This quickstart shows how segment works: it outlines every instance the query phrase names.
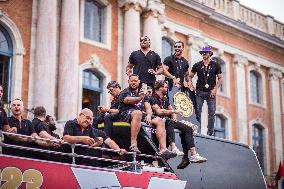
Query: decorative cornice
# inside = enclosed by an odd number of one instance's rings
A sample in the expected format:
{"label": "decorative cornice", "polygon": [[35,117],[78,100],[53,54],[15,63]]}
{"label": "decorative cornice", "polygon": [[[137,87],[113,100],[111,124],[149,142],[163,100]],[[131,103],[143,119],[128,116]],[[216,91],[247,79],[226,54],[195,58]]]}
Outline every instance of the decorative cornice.
{"label": "decorative cornice", "polygon": [[102,64],[99,63],[99,57],[95,54],[93,54],[89,60],[87,62],[91,64],[92,68],[101,69],[103,68]]}
{"label": "decorative cornice", "polygon": [[165,13],[165,3],[164,5],[161,1],[157,0],[149,0],[147,5],[146,6],[146,12],[155,12],[158,16],[160,15],[164,15]]}
{"label": "decorative cornice", "polygon": [[192,49],[198,51],[203,45],[204,47],[205,41],[205,40],[199,37],[192,35],[188,35],[188,38],[187,43]]}
{"label": "decorative cornice", "polygon": [[143,8],[147,7],[146,6],[146,1],[142,0],[120,0],[119,3],[119,7],[123,9],[123,11],[127,11],[131,8],[132,8],[137,11],[140,12],[142,12]]}
{"label": "decorative cornice", "polygon": [[224,59],[224,50],[220,48],[218,48],[216,54],[216,56],[222,59],[223,57]]}
{"label": "decorative cornice", "polygon": [[277,80],[282,78],[282,72],[279,70],[274,68],[270,68],[269,71],[269,76],[272,80],[273,79]]}
{"label": "decorative cornice", "polygon": [[[230,16],[230,17],[226,14],[219,11],[218,11],[214,8],[209,7],[209,5],[205,5],[204,3],[200,3],[194,0],[173,0],[176,2],[193,9],[206,15],[211,19],[220,23],[224,24],[228,26],[236,29],[240,31],[262,40],[278,46],[284,48],[284,42],[283,37],[275,36],[277,35],[272,35],[268,32],[263,29],[259,28],[252,27],[250,24],[239,20],[239,15],[237,16]],[[281,26],[282,28],[283,24],[274,21],[273,24],[274,22],[273,29],[275,24],[278,24],[280,28]]]}
{"label": "decorative cornice", "polygon": [[242,68],[248,65],[248,59],[245,57],[241,55],[237,54],[235,54],[233,60],[234,64],[237,66],[241,67]]}
{"label": "decorative cornice", "polygon": [[150,17],[159,18],[160,15],[159,12],[158,12],[155,10],[148,10],[144,12],[143,13],[142,17],[145,19],[149,18]]}

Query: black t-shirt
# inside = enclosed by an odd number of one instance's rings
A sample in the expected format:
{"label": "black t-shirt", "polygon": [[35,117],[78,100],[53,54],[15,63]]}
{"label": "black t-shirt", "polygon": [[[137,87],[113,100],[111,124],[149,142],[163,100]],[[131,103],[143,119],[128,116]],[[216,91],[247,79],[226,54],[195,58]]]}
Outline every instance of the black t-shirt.
{"label": "black t-shirt", "polygon": [[138,109],[136,105],[129,104],[125,104],[124,101],[125,98],[128,97],[138,97],[139,95],[139,93],[131,90],[131,88],[127,87],[129,88],[126,88],[120,93],[119,98],[119,111],[121,112],[126,111],[130,109]]}
{"label": "black t-shirt", "polygon": [[[175,55],[172,55],[165,58],[163,64],[169,67],[168,72],[169,70],[169,73],[177,78],[180,78],[180,82],[183,86],[184,76],[188,70],[189,66],[188,61],[183,57],[179,59],[176,58]],[[168,82],[169,82],[169,86],[172,87],[173,83],[172,79],[167,78]]]}
{"label": "black t-shirt", "polygon": [[32,120],[32,123],[34,127],[37,134],[38,134],[42,131],[44,131],[48,132],[49,130],[48,126],[46,122],[39,120],[41,119],[35,118]]}
{"label": "black t-shirt", "polygon": [[[165,96],[162,98],[160,98],[155,92],[149,99],[149,101],[151,105],[152,106],[157,105],[162,109],[168,109],[168,108],[170,105],[169,99]],[[158,116],[161,117],[167,117],[165,116]],[[155,112],[154,114],[156,115]]]}
{"label": "black t-shirt", "polygon": [[104,132],[100,130],[96,129],[95,129],[90,125],[83,131],[82,132],[81,128],[76,119],[72,120],[70,120],[66,122],[64,129],[63,136],[65,135],[76,136],[88,136],[92,138],[102,137],[104,141],[108,138]]}
{"label": "black t-shirt", "polygon": [[124,103],[124,99],[127,97],[139,97],[139,94],[140,93],[132,91],[129,87],[125,89],[120,93],[119,100],[119,111],[122,112],[127,111],[131,109],[139,110],[144,111],[145,111],[145,102],[147,102],[149,101],[149,97],[146,95],[145,94],[145,98],[141,100],[141,101],[134,105],[130,104],[126,104]]}
{"label": "black t-shirt", "polygon": [[110,109],[118,109],[119,107],[119,96],[117,97],[115,97],[112,99]]}
{"label": "black t-shirt", "polygon": [[[205,65],[204,67],[203,61],[198,62],[193,65],[191,72],[195,74],[196,72],[198,77],[196,88],[197,90],[202,91],[208,92],[212,90],[215,87],[216,83],[216,77],[217,75],[222,73],[221,68],[221,66],[215,61],[211,60],[208,66],[207,71],[205,69]],[[209,85],[209,89],[205,87],[206,83],[206,77],[207,79],[207,84]]]}
{"label": "black t-shirt", "polygon": [[29,136],[33,133],[37,133],[36,132],[33,125],[32,125],[31,121],[30,121],[26,119],[22,119],[21,122],[16,118],[13,116],[9,117],[8,116],[8,121],[11,128],[14,127],[18,128],[17,129],[17,134],[19,134]]}
{"label": "black t-shirt", "polygon": [[3,126],[5,125],[9,125],[6,112],[5,111],[3,107],[1,107],[0,110],[0,129],[3,130]]}
{"label": "black t-shirt", "polygon": [[133,73],[138,75],[141,82],[144,83],[149,84],[147,83],[152,84],[154,83],[156,79],[155,75],[148,73],[148,69],[152,69],[156,70],[161,64],[161,59],[159,55],[153,51],[150,50],[146,55],[140,50],[136,51],[133,51],[130,56],[129,59],[129,63],[133,65],[134,67],[133,69]]}

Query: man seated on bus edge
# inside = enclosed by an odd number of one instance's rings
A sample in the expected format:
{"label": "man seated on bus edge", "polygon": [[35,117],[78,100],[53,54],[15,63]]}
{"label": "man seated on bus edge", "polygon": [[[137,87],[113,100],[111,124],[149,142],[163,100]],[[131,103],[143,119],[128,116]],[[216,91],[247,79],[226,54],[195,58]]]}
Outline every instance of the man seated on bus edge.
{"label": "man seated on bus edge", "polygon": [[[166,159],[172,158],[176,156],[176,154],[171,152],[166,149],[166,140],[165,125],[162,119],[155,117],[152,120],[152,110],[150,105],[145,98],[145,91],[141,90],[139,92],[139,85],[140,83],[138,75],[134,74],[129,76],[128,84],[129,82],[129,87],[123,90],[120,95],[119,100],[120,104],[119,107],[120,114],[120,118],[124,121],[130,122],[131,126],[131,143],[130,150],[137,153],[141,153],[137,146],[137,137],[141,128],[141,122],[145,120],[146,123],[154,125],[156,128],[156,136],[159,142],[160,146],[160,150],[158,154],[159,155]],[[143,115],[142,111],[145,111],[144,117]]]}
{"label": "man seated on bus edge", "polygon": [[[156,115],[162,117],[166,119],[166,123],[167,137],[168,141],[171,146],[173,151],[177,150],[175,143],[175,135],[174,128],[181,130],[181,141],[184,153],[182,162],[178,165],[177,169],[182,169],[186,167],[190,162],[197,163],[207,162],[207,159],[199,155],[196,151],[195,145],[194,143],[193,132],[192,128],[176,120],[176,114],[180,112],[172,108],[167,97],[168,86],[165,81],[157,81],[155,84],[155,92],[150,100],[152,108]],[[191,156],[189,160],[188,153],[189,149],[191,152]]]}
{"label": "man seated on bus edge", "polygon": [[[76,144],[76,143],[88,145],[93,147],[97,147],[102,145],[105,144],[114,150],[117,150],[119,155],[123,155],[126,151],[125,150],[120,148],[117,144],[102,131],[97,129],[95,129],[91,126],[93,121],[93,113],[89,108],[85,108],[80,111],[80,112],[76,119],[67,121],[64,128],[63,137],[64,141],[68,142],[69,143]],[[92,151],[94,149],[87,149],[87,151],[86,148],[80,150],[80,153],[82,153],[85,155],[93,156],[97,156],[97,154]],[[81,160],[81,164],[88,164],[88,161]]]}
{"label": "man seated on bus edge", "polygon": [[111,128],[114,121],[118,121],[119,119],[119,96],[121,91],[121,87],[118,83],[117,81],[110,81],[107,85],[108,92],[112,97],[111,105],[110,108],[108,108],[104,106],[98,106],[98,110],[100,115],[98,119],[98,123],[104,122],[104,131],[107,136],[111,136]]}

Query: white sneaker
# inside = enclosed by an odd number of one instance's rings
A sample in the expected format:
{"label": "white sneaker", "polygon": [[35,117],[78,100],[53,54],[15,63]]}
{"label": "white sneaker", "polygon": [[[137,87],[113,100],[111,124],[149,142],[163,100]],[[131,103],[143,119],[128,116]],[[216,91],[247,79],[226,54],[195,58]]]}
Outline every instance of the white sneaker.
{"label": "white sneaker", "polygon": [[176,148],[171,151],[177,154],[177,156],[183,156],[185,154],[177,148]]}
{"label": "white sneaker", "polygon": [[192,127],[194,133],[197,133],[198,131],[198,127],[199,129],[198,125],[193,124]]}
{"label": "white sneaker", "polygon": [[201,156],[197,153],[197,154],[191,156],[190,158],[190,162],[195,163],[202,163],[207,161],[207,159]]}

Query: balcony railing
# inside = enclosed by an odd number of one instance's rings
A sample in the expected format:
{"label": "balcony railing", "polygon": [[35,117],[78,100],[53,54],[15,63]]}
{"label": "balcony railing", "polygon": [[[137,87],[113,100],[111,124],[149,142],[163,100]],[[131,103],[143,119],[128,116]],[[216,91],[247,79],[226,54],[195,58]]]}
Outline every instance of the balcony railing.
{"label": "balcony railing", "polygon": [[[217,12],[238,21],[243,23],[251,27],[278,38],[282,40],[284,40],[284,24],[274,19],[272,16],[263,14],[259,12],[240,4],[237,0],[193,0],[199,3],[209,7],[213,9]],[[188,0],[186,1],[190,1],[192,0]]]}

